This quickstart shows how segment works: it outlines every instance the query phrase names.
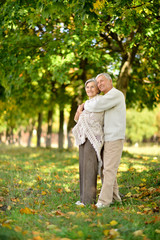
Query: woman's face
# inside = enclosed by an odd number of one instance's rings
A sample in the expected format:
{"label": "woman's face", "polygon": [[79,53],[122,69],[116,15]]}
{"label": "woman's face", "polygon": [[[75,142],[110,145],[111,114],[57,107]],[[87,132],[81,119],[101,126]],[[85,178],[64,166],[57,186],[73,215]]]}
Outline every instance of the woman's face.
{"label": "woman's face", "polygon": [[92,98],[97,95],[99,91],[97,86],[94,82],[91,82],[87,83],[87,84],[85,88],[87,95],[89,98]]}

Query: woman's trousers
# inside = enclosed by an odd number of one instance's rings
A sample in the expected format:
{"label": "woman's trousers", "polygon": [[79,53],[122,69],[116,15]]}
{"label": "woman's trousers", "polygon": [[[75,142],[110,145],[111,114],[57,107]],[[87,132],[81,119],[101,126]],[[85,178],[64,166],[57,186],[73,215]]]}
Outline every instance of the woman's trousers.
{"label": "woman's trousers", "polygon": [[88,139],[86,139],[85,143],[79,146],[79,163],[80,183],[80,201],[85,204],[95,203],[96,202],[96,198],[97,180],[98,162],[96,153],[92,145]]}

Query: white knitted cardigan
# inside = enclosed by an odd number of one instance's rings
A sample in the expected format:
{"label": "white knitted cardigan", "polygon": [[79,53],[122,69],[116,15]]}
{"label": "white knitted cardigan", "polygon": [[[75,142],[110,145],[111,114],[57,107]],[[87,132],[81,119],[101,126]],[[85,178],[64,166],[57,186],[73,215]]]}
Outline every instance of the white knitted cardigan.
{"label": "white knitted cardigan", "polygon": [[[72,130],[73,135],[74,135],[76,142],[76,143],[78,146],[82,144],[86,141],[86,137],[89,140],[96,152],[98,160],[98,172],[101,176],[102,159],[101,158],[101,150],[103,146],[104,142],[104,134],[103,130],[104,118],[104,112],[95,113],[84,110],[80,115],[79,119],[77,123]],[[88,101],[95,101],[93,100],[97,97],[102,97],[100,96],[99,95],[94,98]]]}

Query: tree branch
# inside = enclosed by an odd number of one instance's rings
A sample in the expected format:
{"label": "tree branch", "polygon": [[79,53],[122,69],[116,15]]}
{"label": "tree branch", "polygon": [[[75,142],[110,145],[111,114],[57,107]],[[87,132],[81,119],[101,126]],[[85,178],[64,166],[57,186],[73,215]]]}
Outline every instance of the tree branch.
{"label": "tree branch", "polygon": [[109,49],[113,51],[114,52],[120,52],[123,51],[119,48],[115,46],[114,46],[113,42],[108,36],[103,33],[100,33],[100,35],[108,44]]}

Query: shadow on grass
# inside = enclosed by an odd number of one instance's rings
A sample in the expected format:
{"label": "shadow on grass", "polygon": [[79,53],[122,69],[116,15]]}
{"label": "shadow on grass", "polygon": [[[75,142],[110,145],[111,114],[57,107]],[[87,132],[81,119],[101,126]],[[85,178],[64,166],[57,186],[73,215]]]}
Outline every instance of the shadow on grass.
{"label": "shadow on grass", "polygon": [[6,228],[1,228],[0,226],[0,240],[23,240],[23,238],[22,234],[18,233],[13,230]]}

